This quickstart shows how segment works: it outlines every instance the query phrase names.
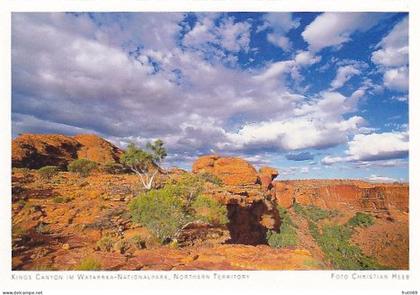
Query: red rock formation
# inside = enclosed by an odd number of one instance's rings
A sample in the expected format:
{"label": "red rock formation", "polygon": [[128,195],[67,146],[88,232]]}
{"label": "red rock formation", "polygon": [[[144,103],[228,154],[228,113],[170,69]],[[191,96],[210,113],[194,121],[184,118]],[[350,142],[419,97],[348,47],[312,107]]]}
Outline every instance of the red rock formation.
{"label": "red rock formation", "polygon": [[[262,168],[259,175],[253,166],[248,162],[240,158],[226,157],[222,157],[215,155],[209,155],[198,158],[194,163],[192,169],[193,173],[207,172],[219,177],[226,186],[205,191],[210,195],[226,205],[228,209],[228,216],[229,220],[228,227],[231,238],[230,243],[252,244],[253,245],[266,243],[266,236],[267,230],[278,230],[280,222],[276,205],[271,196],[267,191],[271,185],[272,180],[276,177],[278,173],[275,169],[267,167]],[[260,185],[261,181],[265,184]]]}
{"label": "red rock formation", "polygon": [[242,159],[233,157],[222,157],[215,155],[210,155],[206,156],[203,156],[197,159],[194,163],[192,169],[193,173],[206,172],[213,174],[221,179],[225,185],[249,185],[256,184],[258,180],[258,175],[254,167],[248,162]]}
{"label": "red rock formation", "polygon": [[121,150],[107,141],[95,135],[78,135],[73,137],[55,134],[23,134],[16,138],[12,142],[12,167],[37,169],[44,166],[51,165],[55,166],[66,167],[70,161],[79,158],[86,158],[99,163],[118,162],[120,156],[122,152]]}

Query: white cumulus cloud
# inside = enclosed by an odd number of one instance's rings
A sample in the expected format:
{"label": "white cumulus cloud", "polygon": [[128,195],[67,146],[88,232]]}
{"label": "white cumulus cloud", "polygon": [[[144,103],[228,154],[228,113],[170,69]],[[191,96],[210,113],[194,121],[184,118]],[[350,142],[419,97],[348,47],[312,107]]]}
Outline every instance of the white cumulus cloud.
{"label": "white cumulus cloud", "polygon": [[351,40],[351,35],[358,31],[362,32],[366,31],[378,23],[385,15],[378,13],[352,13],[330,12],[326,12],[316,17],[314,21],[308,25],[302,33],[303,39],[309,44],[309,48],[314,51],[318,51],[324,48],[334,46],[339,46]]}
{"label": "white cumulus cloud", "polygon": [[402,92],[406,92],[408,89],[409,76],[408,78],[408,17],[406,17],[398,23],[392,29],[377,45],[378,50],[374,51],[371,58],[372,62],[376,64],[383,73],[384,86],[392,90],[396,90]]}
{"label": "white cumulus cloud", "polygon": [[409,138],[407,130],[400,132],[390,132],[366,134],[357,134],[348,144],[348,148],[345,156],[327,156],[322,159],[322,164],[330,165],[335,163],[346,162],[369,161],[374,161],[394,159],[404,158],[408,155],[409,147]]}

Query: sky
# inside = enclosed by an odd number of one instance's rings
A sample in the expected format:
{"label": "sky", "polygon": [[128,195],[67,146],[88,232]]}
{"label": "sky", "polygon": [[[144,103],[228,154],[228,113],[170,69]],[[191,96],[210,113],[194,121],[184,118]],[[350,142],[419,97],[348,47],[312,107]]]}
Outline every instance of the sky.
{"label": "sky", "polygon": [[12,19],[12,137],[22,133],[57,133],[71,135],[82,133],[95,133],[123,148],[131,141],[141,146],[152,140],[162,139],[169,153],[165,165],[190,169],[192,163],[199,155],[214,154],[240,156],[258,166],[266,165],[277,167],[280,179],[325,178],[354,178],[372,181],[408,181],[408,149],[409,141],[408,106],[408,13],[184,13],[14,13]]}

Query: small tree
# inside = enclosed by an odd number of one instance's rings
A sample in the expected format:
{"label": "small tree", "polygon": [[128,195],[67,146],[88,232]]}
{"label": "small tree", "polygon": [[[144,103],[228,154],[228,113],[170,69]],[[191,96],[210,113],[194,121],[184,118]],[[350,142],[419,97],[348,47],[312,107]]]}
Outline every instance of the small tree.
{"label": "small tree", "polygon": [[146,190],[152,189],[154,179],[160,168],[160,164],[164,159],[167,155],[166,150],[163,145],[164,145],[163,140],[157,140],[152,143],[148,143],[146,146],[146,150],[137,147],[132,143],[128,145],[127,149],[122,156],[120,160],[122,164],[128,167],[132,171],[138,175],[140,179],[142,184]]}
{"label": "small tree", "polygon": [[201,221],[219,225],[223,225],[228,222],[226,206],[207,196],[202,195],[204,181],[199,176],[188,174],[180,177],[167,184],[161,189],[153,189],[146,192],[142,193],[130,202],[129,207],[133,221],[144,226],[156,237],[163,243],[169,240],[175,240],[182,231],[189,225],[197,221]]}

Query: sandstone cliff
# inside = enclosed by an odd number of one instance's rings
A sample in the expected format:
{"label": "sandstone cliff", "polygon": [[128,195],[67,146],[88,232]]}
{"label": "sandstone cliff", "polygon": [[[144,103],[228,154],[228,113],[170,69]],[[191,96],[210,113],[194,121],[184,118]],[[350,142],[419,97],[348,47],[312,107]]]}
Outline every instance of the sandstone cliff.
{"label": "sandstone cliff", "polygon": [[380,184],[370,183],[357,180],[305,180],[301,181],[297,180],[295,181],[274,181],[276,200],[283,207],[288,208],[292,206],[293,202],[297,202],[304,205],[314,205],[321,208],[330,209],[366,211],[381,215],[389,215],[393,210],[408,213],[408,184],[390,184],[386,183]]}

